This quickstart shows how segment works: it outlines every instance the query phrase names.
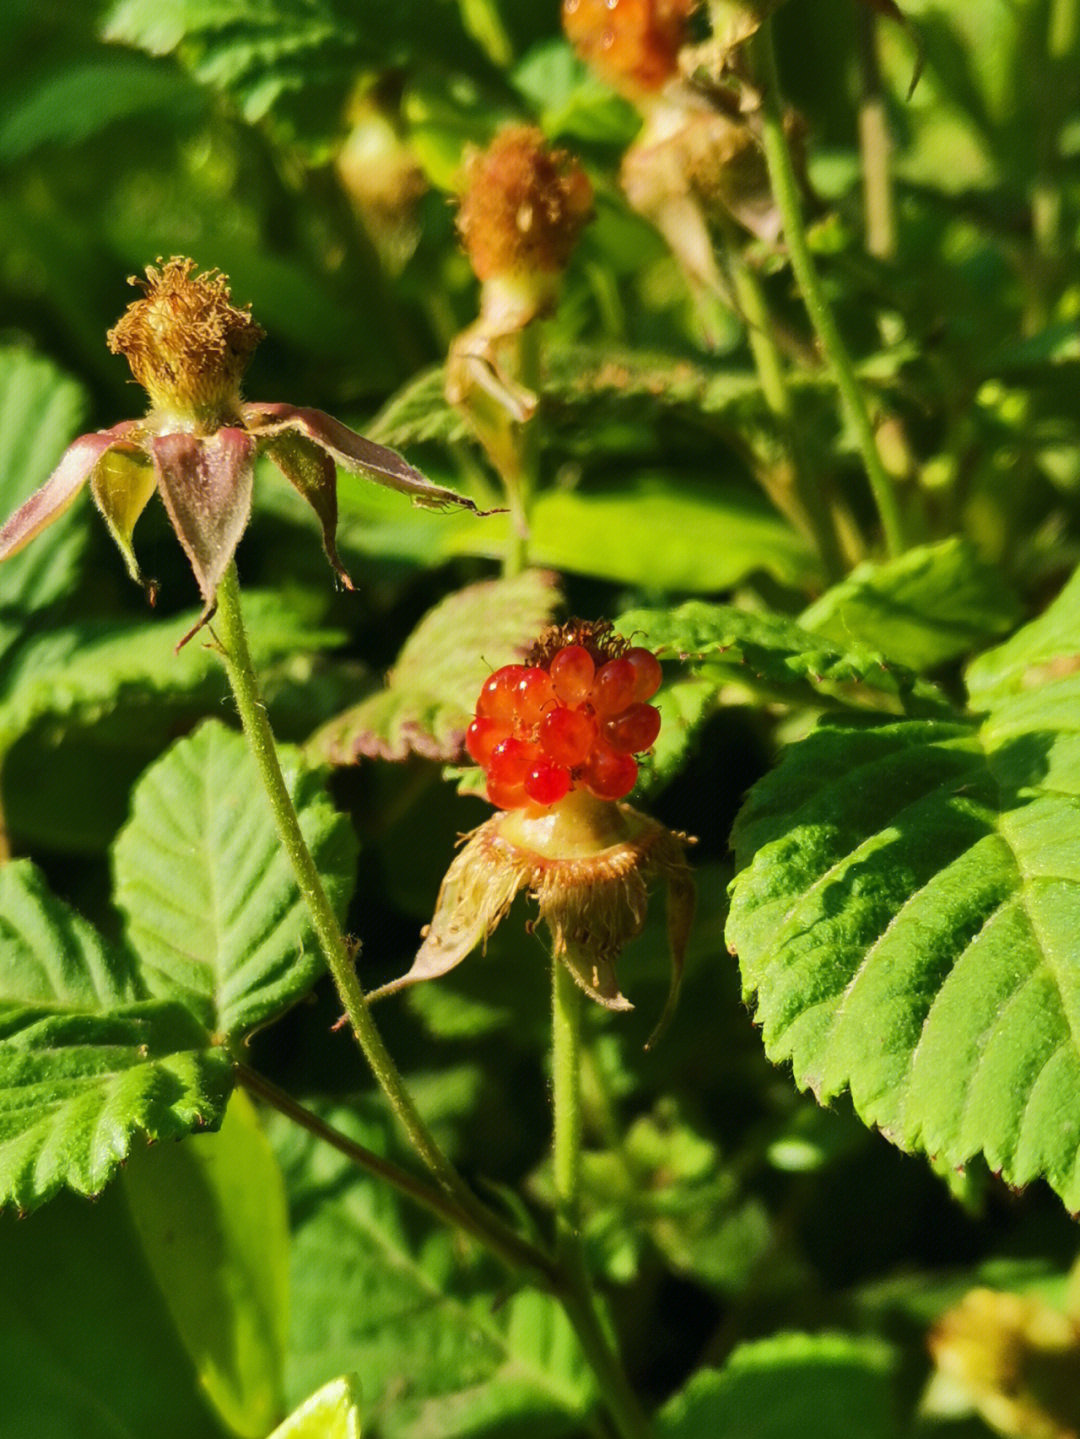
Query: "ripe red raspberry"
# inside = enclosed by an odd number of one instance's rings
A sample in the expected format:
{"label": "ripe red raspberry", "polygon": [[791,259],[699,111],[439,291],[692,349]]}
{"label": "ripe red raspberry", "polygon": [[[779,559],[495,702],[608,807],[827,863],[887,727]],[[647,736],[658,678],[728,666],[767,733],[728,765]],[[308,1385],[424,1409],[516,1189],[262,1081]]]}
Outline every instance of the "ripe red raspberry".
{"label": "ripe red raspberry", "polygon": [[563,0],[562,15],[564,31],[579,54],[605,76],[609,82],[633,99],[659,89],[678,72],[677,54],[687,37],[687,20],[698,0]]}
{"label": "ripe red raspberry", "polygon": [[544,631],[524,664],[503,666],[485,681],[466,738],[467,753],[486,770],[488,798],[502,809],[556,806],[572,789],[584,788],[601,800],[621,800],[636,784],[638,766],[633,756],[651,748],[660,730],[660,712],[647,702],[659,686],[663,674],[654,654],[640,647],[627,647],[607,622],[574,622]]}

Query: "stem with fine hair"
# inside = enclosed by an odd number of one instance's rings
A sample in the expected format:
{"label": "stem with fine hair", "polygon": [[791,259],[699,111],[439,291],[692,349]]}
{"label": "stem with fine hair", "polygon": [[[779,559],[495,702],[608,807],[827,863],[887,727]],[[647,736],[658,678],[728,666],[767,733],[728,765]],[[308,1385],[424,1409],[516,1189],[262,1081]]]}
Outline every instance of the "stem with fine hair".
{"label": "stem with fine hair", "polygon": [[413,1146],[440,1185],[483,1233],[502,1243],[519,1237],[474,1196],[441,1150],[421,1116],[380,1035],[355,972],[354,961],[304,837],[281,770],[276,747],[248,648],[235,563],[231,563],[217,591],[218,615],[225,664],[245,734],[271,807],[279,837],[293,869],[297,883],[352,1030],[378,1083]]}
{"label": "stem with fine hair", "polygon": [[[539,467],[539,426],[537,416],[533,416],[518,426],[514,438],[514,474],[504,476],[511,509],[508,541],[502,572],[508,577],[518,574],[527,567],[528,559],[529,527],[533,496],[537,487]],[[515,336],[517,372],[515,378],[522,387],[536,395],[538,391],[540,372],[540,340],[539,325],[535,320],[528,324]]]}
{"label": "stem with fine hair", "polygon": [[263,1075],[239,1061],[233,1061],[238,1082],[250,1093],[341,1153],[359,1168],[382,1180],[438,1218],[471,1234],[515,1271],[524,1268],[533,1270],[543,1286],[555,1292],[560,1283],[556,1267],[547,1255],[511,1231],[501,1231],[491,1226],[480,1226],[474,1215],[461,1208],[445,1191],[354,1141],[301,1104]]}
{"label": "stem with fine hair", "polygon": [[766,403],[782,429],[788,460],[784,476],[761,475],[761,481],[774,505],[809,535],[816,547],[828,580],[836,580],[844,573],[844,565],[833,515],[821,490],[808,473],[782,357],[773,334],[772,323],[761,282],[740,250],[732,228],[727,235],[726,251],[731,272],[732,284],[745,324],[748,343]]}
{"label": "stem with fine hair", "polygon": [[601,1323],[584,1260],[580,1232],[580,1176],[583,1124],[581,1086],[581,1048],[582,994],[566,965],[552,956],[552,1087],[554,1120],[553,1167],[556,1202],[557,1258],[567,1290],[561,1298],[598,1382],[621,1439],[648,1439],[651,1428]]}
{"label": "stem with fine hair", "polygon": [[881,521],[888,552],[895,557],[905,549],[901,512],[893,485],[882,462],[865,397],[813,263],[806,232],[798,184],[787,139],[772,32],[772,19],[763,22],[754,40],[762,84],[762,136],[773,191],[780,214],[793,269],[807,309],[851,424]]}

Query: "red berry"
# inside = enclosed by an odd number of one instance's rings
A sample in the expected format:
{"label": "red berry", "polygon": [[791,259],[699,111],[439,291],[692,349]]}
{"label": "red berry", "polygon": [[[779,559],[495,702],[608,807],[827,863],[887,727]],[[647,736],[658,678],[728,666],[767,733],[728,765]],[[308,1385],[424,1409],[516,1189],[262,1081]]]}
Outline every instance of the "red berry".
{"label": "red berry", "polygon": [[559,765],[574,768],[584,763],[590,754],[597,735],[596,720],[589,714],[583,711],[560,707],[551,710],[544,716],[539,729],[539,742],[547,757]]}
{"label": "red berry", "polygon": [[600,743],[595,749],[583,773],[583,780],[588,789],[598,798],[605,800],[617,800],[628,794],[636,782],[638,769],[636,761],[630,755],[617,752]]}
{"label": "red berry", "polygon": [[633,701],[638,677],[635,665],[623,656],[609,661],[597,671],[592,689],[592,701],[597,712],[606,715],[618,715]]}
{"label": "red berry", "polygon": [[550,674],[556,696],[565,704],[572,707],[582,704],[589,699],[595,672],[595,665],[588,651],[581,645],[569,645],[557,652],[551,661]]}
{"label": "red berry", "polygon": [[488,800],[497,807],[507,810],[523,807],[529,803],[529,799],[523,784],[507,785],[489,776],[486,787]]}
{"label": "red berry", "polygon": [[572,786],[568,770],[560,765],[553,764],[546,760],[542,760],[534,766],[524,781],[525,793],[538,805],[549,806],[563,799]]}
{"label": "red berry", "polygon": [[482,716],[474,719],[467,730],[465,744],[466,751],[476,763],[485,768],[488,764],[494,747],[511,736],[511,730],[508,724]]}
{"label": "red berry", "polygon": [[542,757],[536,745],[512,737],[503,740],[493,748],[488,765],[488,781],[511,786],[523,784],[530,770]]}
{"label": "red berry", "polygon": [[604,738],[611,748],[622,753],[633,754],[648,750],[656,740],[661,726],[661,715],[655,707],[642,703],[634,703],[621,713],[607,719],[604,725]]}
{"label": "red berry", "polygon": [[633,647],[626,652],[623,658],[633,666],[637,677],[633,697],[636,702],[648,701],[660,687],[663,677],[662,667],[654,654],[649,650],[639,647]]}
{"label": "red berry", "polygon": [[537,667],[526,667],[519,670],[519,677],[516,690],[516,717],[520,725],[530,729],[539,723],[544,712],[555,704],[555,696],[551,675],[544,669]]}
{"label": "red berry", "polygon": [[516,716],[516,687],[523,670],[521,665],[507,665],[496,671],[484,682],[476,708],[476,715],[510,724]]}

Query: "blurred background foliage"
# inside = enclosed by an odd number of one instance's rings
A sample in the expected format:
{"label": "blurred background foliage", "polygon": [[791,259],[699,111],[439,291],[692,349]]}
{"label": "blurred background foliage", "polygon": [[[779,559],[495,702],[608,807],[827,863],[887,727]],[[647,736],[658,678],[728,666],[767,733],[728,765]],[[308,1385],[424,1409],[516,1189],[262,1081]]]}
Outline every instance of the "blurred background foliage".
{"label": "blurred background foliage", "polygon": [[[638,114],[585,68],[562,37],[555,0],[7,0],[0,60],[0,496],[5,514],[38,484],[72,435],[138,412],[142,401],[103,338],[131,296],[124,280],[156,257],[181,253],[222,269],[268,333],[248,373],[248,398],[320,406],[397,448],[439,482],[488,499],[496,481],[441,392],[447,345],[476,315],[476,284],[455,239],[452,198],[466,145],[484,145],[506,120],[529,120],[582,160],[596,189],[596,209],[544,338],[543,451],[532,560],[559,574],[567,610],[593,616],[702,596],[798,616],[825,588],[819,556],[762,491],[779,442],[736,315],[692,290],[659,234],[622,198],[617,173]],[[723,944],[728,829],[743,794],[810,710],[777,708],[731,676],[699,693],[683,675],[681,739],[656,769],[647,802],[665,822],[697,834],[701,903],[680,1015],[655,1054],[641,1049],[667,985],[658,918],[624,960],[632,1018],[589,1013],[587,1231],[636,1383],[656,1403],[736,1354],[706,1412],[742,1439],[743,1404],[759,1404],[762,1435],[986,1434],[967,1390],[926,1405],[928,1326],[980,1280],[1061,1300],[1076,1228],[1045,1190],[1010,1195],[979,1170],[940,1174],[861,1127],[842,1102],[823,1112],[766,1063]],[[983,582],[974,632],[990,638],[1039,605],[1080,556],[1080,331],[1080,7],[1068,0],[904,0],[908,29],[851,0],[787,0],[774,21],[786,96],[802,115],[811,242],[839,320],[885,428],[886,452],[913,538],[931,543],[961,531]],[[139,773],[202,716],[231,717],[222,674],[195,646],[175,661],[170,649],[196,596],[184,559],[156,506],[139,526],[141,561],[163,583],[158,611],[148,614],[86,504],[5,572],[0,597],[0,748],[8,842],[108,933],[119,929],[108,895],[109,853]],[[260,472],[254,520],[238,555],[274,721],[282,738],[303,742],[381,685],[419,619],[445,596],[498,573],[506,526],[411,511],[403,498],[343,480],[341,549],[359,594],[335,593],[304,506]],[[453,976],[379,1010],[389,1043],[461,1168],[481,1184],[542,1203],[547,1192],[547,970],[541,942],[509,923]],[[343,1322],[328,1368],[318,1358],[321,1315],[403,1295],[389,1244],[348,1249],[338,1274],[311,1198],[310,1160],[275,1134],[294,1206],[296,1291],[288,1399],[293,1403],[345,1366],[364,1372],[371,1434],[575,1435],[572,1402],[441,1430],[394,1412],[394,1378],[414,1363],[407,1330]],[[458,836],[485,813],[428,758],[342,765],[333,794],[354,821],[363,852],[350,929],[363,938],[362,978],[377,985],[406,968]],[[780,248],[744,236],[733,244],[761,278],[787,360],[806,452],[866,535],[875,525],[863,479]],[[350,1044],[327,1036],[336,1001],[327,985],[250,1043],[251,1061],[297,1095],[331,1105],[355,1096],[368,1141],[387,1143]],[[134,1244],[113,1195],[92,1216],[70,1199],[19,1228],[3,1223],[0,1310],[12,1374],[22,1365],[13,1293],[39,1283],[38,1249],[96,1255]],[[877,255],[867,246],[858,122],[878,81],[893,147],[895,243]],[[153,1311],[138,1341],[163,1354],[169,1322],[134,1260],[130,1284]],[[218,1432],[172,1371],[179,1436]],[[949,690],[964,646],[911,658]],[[804,1405],[775,1415],[755,1388],[764,1373]],[[670,1435],[697,1435],[691,1391],[668,1416]],[[803,1350],[766,1337],[788,1330],[846,1334]],[[465,1388],[466,1360],[454,1349],[445,1390]],[[98,1309],[90,1280],[70,1301],[75,1314]]]}

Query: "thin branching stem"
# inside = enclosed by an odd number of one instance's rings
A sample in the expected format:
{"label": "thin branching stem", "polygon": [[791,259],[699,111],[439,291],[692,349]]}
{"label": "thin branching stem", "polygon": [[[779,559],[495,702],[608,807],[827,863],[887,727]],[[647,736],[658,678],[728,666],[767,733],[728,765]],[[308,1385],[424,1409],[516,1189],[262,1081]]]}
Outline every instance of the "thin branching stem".
{"label": "thin branching stem", "polygon": [[881,521],[888,552],[895,557],[905,549],[902,517],[894,486],[882,463],[866,399],[815,268],[807,239],[799,189],[784,124],[783,105],[772,35],[772,20],[763,23],[754,40],[763,89],[762,134],[773,191],[779,209],[794,274],[856,440]]}

